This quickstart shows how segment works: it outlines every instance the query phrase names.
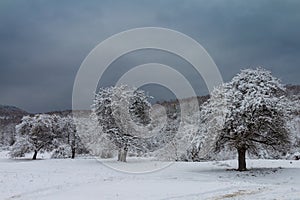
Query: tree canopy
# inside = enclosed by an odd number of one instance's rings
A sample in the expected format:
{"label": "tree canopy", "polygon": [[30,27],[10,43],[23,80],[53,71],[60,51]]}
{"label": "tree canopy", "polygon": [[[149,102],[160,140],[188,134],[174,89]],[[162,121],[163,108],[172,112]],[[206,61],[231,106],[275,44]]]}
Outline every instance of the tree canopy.
{"label": "tree canopy", "polygon": [[[286,123],[289,116],[290,106],[289,101],[285,96],[285,89],[278,79],[272,76],[270,71],[260,68],[256,69],[249,69],[243,70],[238,74],[229,82],[224,84],[213,92],[209,101],[202,106],[202,123],[206,132],[206,138],[205,143],[208,143],[212,149],[219,151],[224,148],[228,147],[237,149],[239,160],[239,170],[246,170],[246,164],[245,159],[246,151],[257,154],[260,149],[274,150],[278,151],[285,152],[289,145],[289,132]],[[220,121],[215,124],[214,121]]]}

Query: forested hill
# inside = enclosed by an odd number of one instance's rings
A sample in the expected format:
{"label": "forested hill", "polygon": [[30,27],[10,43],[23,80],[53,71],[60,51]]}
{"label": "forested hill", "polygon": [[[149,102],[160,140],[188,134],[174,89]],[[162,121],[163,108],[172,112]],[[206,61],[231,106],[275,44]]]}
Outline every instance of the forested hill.
{"label": "forested hill", "polygon": [[289,96],[294,95],[300,95],[300,85],[286,85],[287,93]]}
{"label": "forested hill", "polygon": [[[11,118],[11,119],[15,118],[19,118],[25,115],[27,115],[31,114],[17,107],[13,106],[5,105],[1,105],[0,103],[0,117],[1,119],[6,118]],[[300,85],[292,85],[288,84],[290,85],[286,85],[287,91],[288,96],[296,95],[300,95]],[[56,111],[46,112],[46,114],[55,114],[63,116],[69,115],[72,111],[70,110],[63,110],[61,111]],[[204,95],[206,96],[200,96],[198,97],[198,101],[200,105],[206,101],[209,97],[209,95]],[[168,101],[158,102],[159,104],[164,105],[173,104],[178,102],[178,100],[172,100]],[[189,97],[188,99],[183,100],[185,101],[189,101]]]}
{"label": "forested hill", "polygon": [[1,118],[8,117],[14,118],[18,117],[22,116],[21,117],[29,113],[27,113],[27,112],[21,109],[14,106],[0,105],[0,116]]}
{"label": "forested hill", "polygon": [[10,145],[14,143],[15,127],[21,120],[24,115],[26,115],[30,114],[25,111],[14,106],[0,105],[0,147],[2,146],[6,146]]}

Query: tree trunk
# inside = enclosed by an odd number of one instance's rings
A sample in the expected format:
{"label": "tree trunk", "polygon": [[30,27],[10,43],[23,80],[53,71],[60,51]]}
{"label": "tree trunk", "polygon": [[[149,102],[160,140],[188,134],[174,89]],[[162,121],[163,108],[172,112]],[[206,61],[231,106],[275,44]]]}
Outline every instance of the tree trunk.
{"label": "tree trunk", "polygon": [[127,154],[128,150],[126,146],[124,149],[119,149],[118,156],[118,161],[122,162],[126,162]]}
{"label": "tree trunk", "polygon": [[38,151],[36,150],[35,149],[34,154],[32,160],[36,160]]}
{"label": "tree trunk", "polygon": [[122,162],[126,162],[127,154],[128,151],[127,148],[124,148],[123,153],[123,157]]}
{"label": "tree trunk", "polygon": [[74,159],[75,157],[75,153],[76,149],[74,148],[72,148],[72,152],[71,159]]}
{"label": "tree trunk", "polygon": [[118,161],[121,161],[122,154],[122,150],[123,149],[119,148],[118,153]]}
{"label": "tree trunk", "polygon": [[244,171],[248,170],[246,168],[246,148],[239,148],[238,151],[238,171]]}

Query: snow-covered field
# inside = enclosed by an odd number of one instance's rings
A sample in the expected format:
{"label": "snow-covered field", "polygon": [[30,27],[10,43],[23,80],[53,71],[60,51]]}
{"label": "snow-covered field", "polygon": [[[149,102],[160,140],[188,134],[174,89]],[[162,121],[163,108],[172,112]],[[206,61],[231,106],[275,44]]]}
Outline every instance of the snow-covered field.
{"label": "snow-covered field", "polygon": [[[234,199],[300,199],[300,161],[276,160],[247,160],[248,166],[250,170],[246,172],[238,172],[233,170],[236,166],[236,160],[216,162],[185,163],[181,162],[175,163],[157,172],[136,174],[120,172],[112,169],[104,165],[96,159],[86,158],[55,160],[46,159],[33,161],[28,159],[10,159],[6,158],[6,152],[0,152],[0,199],[30,199],[49,200],[70,199],[74,200],[81,199],[102,199],[106,200],[113,199],[141,199],[145,200],[150,199]],[[128,169],[132,169],[143,166],[155,166],[159,164],[165,165],[169,163],[161,163],[150,160],[142,160],[138,162],[134,159],[130,159],[126,164]],[[109,160],[110,164],[116,167],[122,164]]]}

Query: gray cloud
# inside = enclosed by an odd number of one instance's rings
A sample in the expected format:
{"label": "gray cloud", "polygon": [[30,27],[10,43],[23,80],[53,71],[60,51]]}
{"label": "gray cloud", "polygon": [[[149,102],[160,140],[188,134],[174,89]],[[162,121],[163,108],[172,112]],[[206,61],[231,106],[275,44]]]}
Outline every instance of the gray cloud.
{"label": "gray cloud", "polygon": [[[12,104],[33,112],[71,108],[71,98],[73,82],[77,71],[82,61],[92,48],[111,35],[131,28],[147,26],[158,26],[174,29],[189,35],[205,47],[219,67],[225,81],[227,81],[242,68],[264,66],[270,70],[285,83],[300,84],[299,78],[300,52],[300,17],[299,13],[300,2],[289,0],[283,1],[279,0],[231,1],[181,1],[177,0],[157,1],[90,1],[86,2],[77,0],[31,1],[3,0],[0,5],[0,104]],[[195,86],[197,81],[202,81],[186,63],[171,55],[145,52],[134,53],[115,62],[108,72],[103,84],[108,84],[116,78],[122,66],[124,71],[129,70],[131,65],[140,64],[150,61],[162,62],[178,69],[186,69],[182,72]],[[199,94],[207,92],[204,85],[196,89]]]}

